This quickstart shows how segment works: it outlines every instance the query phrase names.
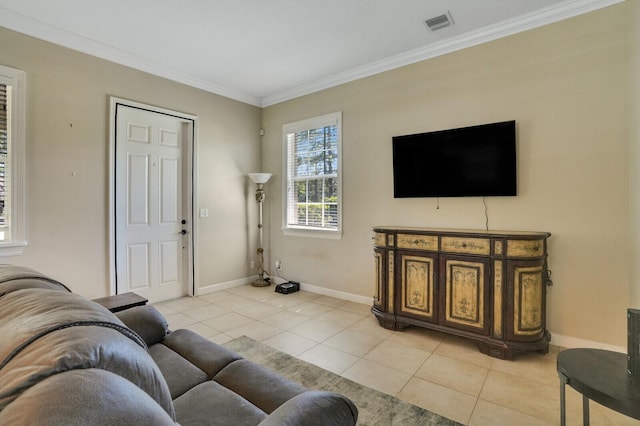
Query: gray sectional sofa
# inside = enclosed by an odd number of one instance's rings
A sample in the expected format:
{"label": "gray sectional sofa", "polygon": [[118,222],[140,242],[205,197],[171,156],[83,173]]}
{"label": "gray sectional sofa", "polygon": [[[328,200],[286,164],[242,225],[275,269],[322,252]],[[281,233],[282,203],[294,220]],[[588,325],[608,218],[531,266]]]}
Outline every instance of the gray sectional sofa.
{"label": "gray sectional sofa", "polygon": [[306,389],[188,330],[169,331],[166,321],[153,306],[136,307],[114,314],[97,304],[72,293],[64,285],[26,268],[0,265],[0,408],[0,424],[25,425],[161,425],[169,424],[196,425],[354,425],[357,420],[357,409],[349,399],[336,393]]}

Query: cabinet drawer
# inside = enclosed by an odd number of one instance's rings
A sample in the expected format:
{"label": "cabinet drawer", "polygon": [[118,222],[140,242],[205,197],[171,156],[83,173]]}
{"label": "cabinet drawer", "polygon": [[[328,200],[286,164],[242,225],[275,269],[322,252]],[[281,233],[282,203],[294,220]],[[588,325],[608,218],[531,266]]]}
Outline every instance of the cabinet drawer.
{"label": "cabinet drawer", "polygon": [[478,238],[454,237],[442,237],[442,252],[461,253],[483,255],[490,255],[490,239]]}
{"label": "cabinet drawer", "polygon": [[507,240],[507,257],[538,257],[544,255],[544,242],[540,240]]}
{"label": "cabinet drawer", "polygon": [[438,247],[438,237],[429,235],[403,234],[397,234],[397,248],[429,250],[432,251],[437,251]]}
{"label": "cabinet drawer", "polygon": [[386,246],[386,234],[382,233],[377,233],[377,231],[374,235],[373,239],[375,247],[376,246],[382,246],[382,247]]}

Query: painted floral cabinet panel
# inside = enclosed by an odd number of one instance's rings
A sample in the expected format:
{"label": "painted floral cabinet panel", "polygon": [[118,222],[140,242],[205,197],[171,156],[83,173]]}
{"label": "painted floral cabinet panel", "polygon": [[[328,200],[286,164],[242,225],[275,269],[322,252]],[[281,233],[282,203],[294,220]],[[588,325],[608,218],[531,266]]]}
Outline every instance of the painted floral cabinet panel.
{"label": "painted floral cabinet panel", "polygon": [[546,285],[544,264],[540,262],[536,265],[529,262],[510,261],[508,265],[508,276],[510,281],[507,286],[508,292],[507,296],[508,306],[507,318],[511,319],[506,325],[506,337],[512,340],[521,341],[534,341],[540,339],[545,334],[545,299]]}
{"label": "painted floral cabinet panel", "polygon": [[488,259],[473,260],[444,256],[442,258],[444,289],[441,303],[444,308],[442,323],[449,326],[462,329],[468,329],[483,334],[489,334],[491,320],[488,308],[490,304],[489,296],[491,292],[489,276],[490,264]]}
{"label": "painted floral cabinet panel", "polygon": [[402,251],[398,252],[399,280],[398,298],[397,303],[398,314],[407,316],[426,321],[434,322],[438,320],[437,313],[437,293],[435,288],[437,267],[437,257],[422,254],[418,255]]}

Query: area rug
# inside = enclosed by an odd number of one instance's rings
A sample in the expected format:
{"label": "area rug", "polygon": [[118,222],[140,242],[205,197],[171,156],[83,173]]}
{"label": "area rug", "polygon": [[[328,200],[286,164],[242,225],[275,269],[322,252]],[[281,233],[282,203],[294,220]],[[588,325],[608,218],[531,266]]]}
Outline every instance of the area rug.
{"label": "area rug", "polygon": [[362,385],[317,366],[296,358],[245,336],[242,336],[225,343],[224,346],[246,358],[271,370],[289,379],[312,389],[334,391],[349,397],[355,404],[359,411],[358,425],[448,425],[459,425],[461,424],[391,396]]}

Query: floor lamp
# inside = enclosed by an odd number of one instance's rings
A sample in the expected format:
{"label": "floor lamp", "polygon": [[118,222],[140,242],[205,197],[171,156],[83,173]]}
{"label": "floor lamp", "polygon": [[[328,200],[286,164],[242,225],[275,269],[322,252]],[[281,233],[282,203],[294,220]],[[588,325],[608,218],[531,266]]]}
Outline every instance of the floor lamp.
{"label": "floor lamp", "polygon": [[258,272],[258,278],[251,285],[255,287],[265,287],[270,285],[269,281],[265,280],[264,258],[263,239],[263,203],[265,199],[265,192],[262,186],[269,180],[272,175],[269,173],[250,173],[249,176],[251,179],[257,186],[255,197],[259,208],[259,219],[258,223],[259,237],[259,242],[257,250],[258,260],[257,264]]}

